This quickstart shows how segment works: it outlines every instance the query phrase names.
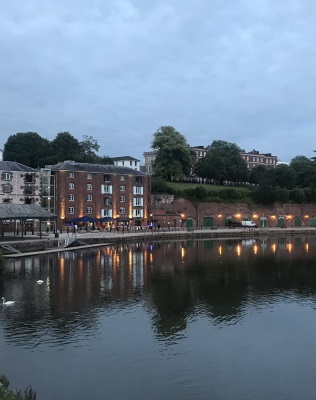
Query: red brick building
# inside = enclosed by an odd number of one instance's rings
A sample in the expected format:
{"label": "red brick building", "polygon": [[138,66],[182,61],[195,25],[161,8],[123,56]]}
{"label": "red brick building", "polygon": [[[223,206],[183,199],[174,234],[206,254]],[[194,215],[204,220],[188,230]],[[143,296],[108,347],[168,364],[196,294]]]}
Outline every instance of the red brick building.
{"label": "red brick building", "polygon": [[112,165],[89,164],[66,161],[42,170],[43,175],[42,202],[44,207],[54,211],[58,218],[58,227],[65,225],[75,218],[86,216],[96,219],[105,218],[114,222],[135,225],[147,225],[150,213],[150,176],[134,169]]}

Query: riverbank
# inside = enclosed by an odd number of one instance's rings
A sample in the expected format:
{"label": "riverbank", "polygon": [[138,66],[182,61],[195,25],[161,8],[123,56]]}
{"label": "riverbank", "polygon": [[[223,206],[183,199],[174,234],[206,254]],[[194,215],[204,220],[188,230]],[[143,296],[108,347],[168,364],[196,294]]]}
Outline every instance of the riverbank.
{"label": "riverbank", "polygon": [[227,239],[246,238],[256,238],[268,236],[316,235],[316,229],[308,227],[295,227],[293,228],[277,228],[257,229],[241,228],[231,229],[225,228],[213,229],[204,229],[189,231],[185,229],[169,230],[164,230],[124,232],[112,231],[114,232],[95,231],[78,233],[75,235],[64,233],[58,238],[51,234],[47,237],[40,239],[32,237],[24,236],[23,240],[15,240],[13,239],[0,241],[0,246],[5,258],[17,258],[36,255],[44,253],[52,253],[85,248],[102,246],[117,243],[130,243],[142,241],[204,239],[218,239],[223,238]]}

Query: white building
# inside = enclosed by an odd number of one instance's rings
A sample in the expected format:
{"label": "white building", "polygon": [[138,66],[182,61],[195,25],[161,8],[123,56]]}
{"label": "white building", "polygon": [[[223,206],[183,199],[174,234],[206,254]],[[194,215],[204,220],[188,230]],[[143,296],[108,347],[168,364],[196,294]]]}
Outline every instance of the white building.
{"label": "white building", "polygon": [[111,157],[111,158],[116,166],[126,167],[131,168],[137,171],[140,171],[140,160],[137,159],[130,156],[123,156],[121,157]]}

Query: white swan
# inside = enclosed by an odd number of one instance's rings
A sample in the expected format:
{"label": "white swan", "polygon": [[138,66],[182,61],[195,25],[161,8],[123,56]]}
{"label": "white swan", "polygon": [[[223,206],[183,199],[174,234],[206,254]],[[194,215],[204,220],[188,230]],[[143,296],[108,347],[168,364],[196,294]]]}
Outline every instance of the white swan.
{"label": "white swan", "polygon": [[43,284],[43,280],[37,280],[38,285],[39,284]]}
{"label": "white swan", "polygon": [[4,297],[2,297],[2,301],[3,305],[9,306],[14,304],[16,302],[14,301],[5,301]]}

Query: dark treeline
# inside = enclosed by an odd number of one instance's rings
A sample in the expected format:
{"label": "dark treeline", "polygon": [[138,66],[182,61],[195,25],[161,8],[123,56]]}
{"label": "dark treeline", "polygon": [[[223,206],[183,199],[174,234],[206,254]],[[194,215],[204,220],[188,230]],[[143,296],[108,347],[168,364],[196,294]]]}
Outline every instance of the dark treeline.
{"label": "dark treeline", "polygon": [[79,141],[68,132],[64,132],[58,133],[54,139],[50,141],[42,137],[38,133],[32,132],[18,133],[10,136],[4,146],[3,157],[4,161],[14,161],[35,168],[43,167],[46,165],[52,165],[62,161],[69,160],[86,163],[109,164],[114,164],[109,156],[100,156],[96,154],[100,147],[97,141],[91,136],[84,135],[82,141]]}

